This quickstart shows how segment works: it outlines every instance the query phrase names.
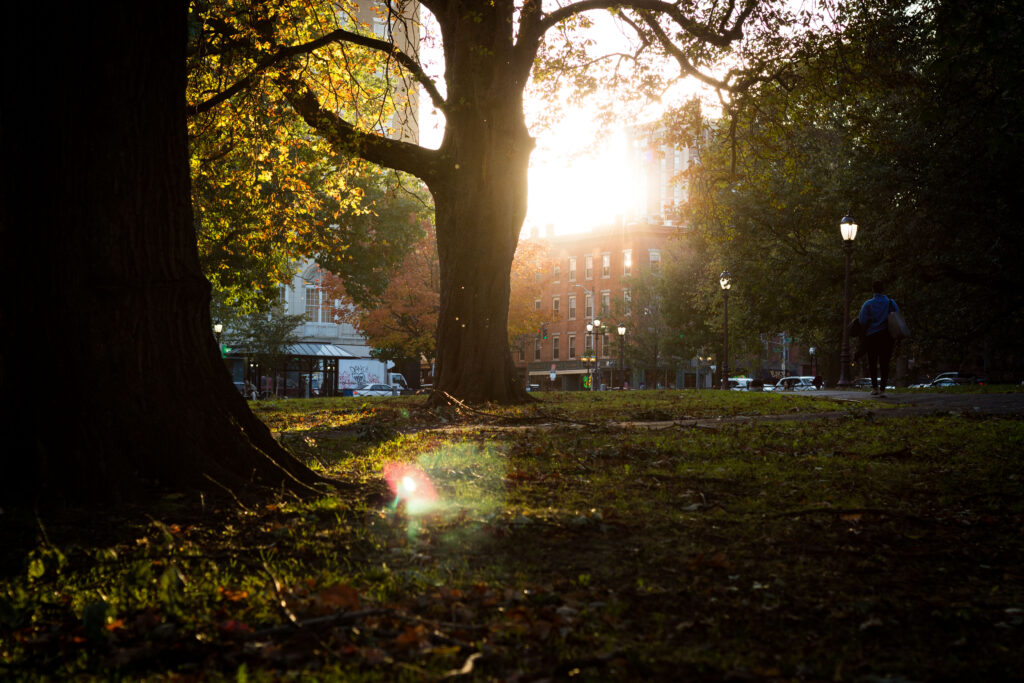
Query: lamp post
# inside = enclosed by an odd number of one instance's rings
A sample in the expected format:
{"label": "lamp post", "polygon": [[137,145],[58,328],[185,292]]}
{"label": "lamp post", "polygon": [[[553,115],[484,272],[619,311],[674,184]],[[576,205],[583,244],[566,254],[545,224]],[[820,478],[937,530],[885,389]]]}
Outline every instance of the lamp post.
{"label": "lamp post", "polygon": [[841,235],[844,243],[845,266],[844,283],[844,302],[842,324],[842,343],[840,359],[841,370],[837,388],[847,388],[852,384],[848,374],[848,369],[850,362],[849,333],[848,328],[849,306],[850,294],[849,290],[850,280],[850,262],[853,243],[857,235],[858,225],[849,214],[842,218],[840,226]]}
{"label": "lamp post", "polygon": [[816,352],[817,348],[813,346],[809,348],[809,353],[811,357],[812,363],[812,374],[817,377],[815,357]]}
{"label": "lamp post", "polygon": [[223,330],[223,324],[218,322],[213,325],[213,330],[215,337],[219,353],[223,358],[223,351],[221,345],[221,338]]}
{"label": "lamp post", "polygon": [[619,355],[620,389],[625,389],[624,357],[624,342],[626,331],[626,327],[624,323],[619,323],[617,327],[617,332],[619,336],[620,345]]}
{"label": "lamp post", "polygon": [[728,365],[728,295],[731,288],[732,277],[727,270],[721,273],[720,278],[720,286],[723,291],[724,303],[724,319],[723,323],[724,337],[722,364],[722,368],[721,389],[726,390],[730,389],[728,377],[729,372]]}
{"label": "lamp post", "polygon": [[590,322],[588,322],[586,327],[588,334],[592,335],[593,342],[592,347],[592,351],[594,362],[591,385],[591,391],[596,390],[594,380],[596,375],[599,382],[599,372],[598,368],[599,356],[598,350],[600,341],[599,337],[603,330],[603,325],[599,319],[595,318]]}

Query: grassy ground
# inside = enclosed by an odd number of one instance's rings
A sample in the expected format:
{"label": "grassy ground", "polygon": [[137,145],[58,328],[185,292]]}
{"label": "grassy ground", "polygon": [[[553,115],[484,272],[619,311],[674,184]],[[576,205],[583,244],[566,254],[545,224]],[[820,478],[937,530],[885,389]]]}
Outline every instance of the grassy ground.
{"label": "grassy ground", "polygon": [[[80,529],[61,520],[49,520],[46,539],[0,583],[0,677],[11,678],[86,676],[140,678],[169,674],[235,679],[462,680],[895,680],[1020,678],[1024,669],[1024,423],[1016,419],[948,415],[880,418],[884,411],[806,396],[709,392],[545,394],[536,406],[429,412],[420,398],[264,402],[253,407],[288,447],[326,476],[352,484],[304,502],[290,499],[220,506],[172,496],[133,516],[90,521],[107,536],[103,541],[74,541]],[[827,413],[839,416],[780,422],[757,416]]]}

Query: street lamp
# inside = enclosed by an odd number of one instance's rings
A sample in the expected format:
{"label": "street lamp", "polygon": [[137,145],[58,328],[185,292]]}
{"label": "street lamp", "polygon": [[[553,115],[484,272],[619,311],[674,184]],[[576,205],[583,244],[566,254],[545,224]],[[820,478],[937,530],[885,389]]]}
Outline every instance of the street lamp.
{"label": "street lamp", "polygon": [[845,265],[844,288],[844,302],[842,324],[842,343],[840,360],[841,370],[837,387],[842,388],[850,387],[851,383],[848,373],[850,361],[849,334],[848,326],[850,291],[849,293],[850,273],[850,264],[853,242],[857,236],[858,225],[849,214],[842,218],[840,226],[841,234],[844,244]]}
{"label": "street lamp", "polygon": [[599,355],[598,350],[600,341],[599,336],[603,330],[602,322],[595,317],[592,321],[587,323],[586,327],[588,334],[592,335],[593,342],[592,347],[592,353],[594,360],[594,364],[592,374],[591,391],[596,390],[595,385],[595,375],[598,375],[597,379],[599,380],[598,369]]}
{"label": "street lamp", "polygon": [[815,358],[815,356],[817,349],[813,346],[809,348],[809,353],[811,357],[812,363],[812,373],[816,378],[817,376]]}
{"label": "street lamp", "polygon": [[223,330],[223,324],[218,322],[213,325],[213,330],[215,337],[219,353],[223,356],[223,350],[221,344],[221,338]]}
{"label": "street lamp", "polygon": [[619,336],[620,344],[619,363],[620,377],[621,375],[620,389],[625,389],[624,356],[624,342],[626,331],[626,325],[623,323],[619,323],[617,327],[617,332]]}
{"label": "street lamp", "polygon": [[724,335],[724,344],[722,362],[722,368],[721,389],[725,390],[729,390],[728,369],[728,296],[732,281],[732,277],[727,270],[721,273],[720,278],[720,286],[723,291],[724,303],[724,321],[723,325]]}

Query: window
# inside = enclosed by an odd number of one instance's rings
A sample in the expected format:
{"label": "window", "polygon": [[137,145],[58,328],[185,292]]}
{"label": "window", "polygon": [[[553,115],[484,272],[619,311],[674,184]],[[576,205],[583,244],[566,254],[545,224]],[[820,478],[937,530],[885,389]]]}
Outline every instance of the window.
{"label": "window", "polygon": [[568,281],[576,281],[576,258],[571,256],[568,260]]}
{"label": "window", "polygon": [[628,288],[624,288],[622,293],[623,303],[623,314],[628,316],[631,312],[631,293]]}
{"label": "window", "polygon": [[535,310],[541,310],[541,298],[536,298],[534,304]]}
{"label": "window", "polygon": [[602,317],[608,316],[610,312],[610,290],[605,290],[600,293],[601,299],[601,304],[600,313]]}
{"label": "window", "polygon": [[552,336],[552,360],[559,360],[560,344],[560,340],[558,335]]}
{"label": "window", "polygon": [[535,362],[541,360],[541,353],[542,341],[539,339],[535,339],[534,358]]}
{"label": "window", "polygon": [[576,295],[568,295],[568,320],[576,320]]}
{"label": "window", "polygon": [[576,334],[568,334],[568,359],[576,359]]}
{"label": "window", "polygon": [[589,280],[593,279],[593,255],[588,253],[585,257],[585,272],[584,279]]}
{"label": "window", "polygon": [[517,348],[518,354],[518,360],[521,361],[525,361],[525,351],[524,347],[521,345]]}
{"label": "window", "polygon": [[553,282],[558,283],[560,280],[560,266],[556,264],[553,268]]}
{"label": "window", "polygon": [[660,265],[661,257],[660,250],[654,249],[649,250],[650,266],[652,271],[657,271],[660,269]]}
{"label": "window", "polygon": [[556,314],[558,314],[560,310],[560,296],[554,295],[552,298],[552,311]]}
{"label": "window", "polygon": [[594,336],[592,333],[588,333],[585,337],[585,346],[584,355],[593,355],[593,342]]}
{"label": "window", "polygon": [[602,265],[602,278],[610,278],[610,253],[602,253],[601,257]]}
{"label": "window", "polygon": [[305,289],[305,314],[309,322],[319,323],[320,322],[333,322],[329,319],[329,315],[328,307],[323,305],[323,290],[315,285],[307,285]]}
{"label": "window", "polygon": [[632,250],[628,249],[623,251],[623,276],[631,276],[632,258]]}
{"label": "window", "polygon": [[585,294],[585,311],[584,315],[585,319],[593,319],[593,297],[589,292]]}
{"label": "window", "polygon": [[610,334],[605,332],[602,336],[601,347],[601,355],[606,358],[610,356],[610,350],[611,346],[610,341]]}

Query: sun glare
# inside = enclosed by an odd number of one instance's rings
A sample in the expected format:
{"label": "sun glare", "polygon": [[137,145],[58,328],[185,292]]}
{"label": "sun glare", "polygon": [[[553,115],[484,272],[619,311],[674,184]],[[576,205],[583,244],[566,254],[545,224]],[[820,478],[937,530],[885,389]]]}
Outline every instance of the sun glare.
{"label": "sun glare", "polygon": [[593,140],[595,128],[580,126],[590,138],[576,142],[557,135],[552,141],[552,148],[539,147],[535,152],[529,171],[529,204],[525,230],[536,225],[544,234],[544,226],[554,224],[556,233],[561,234],[588,230],[598,225],[612,222],[629,211],[629,205],[635,194],[626,154],[624,135],[621,131],[610,134],[600,142],[592,153],[570,151],[585,149]]}

